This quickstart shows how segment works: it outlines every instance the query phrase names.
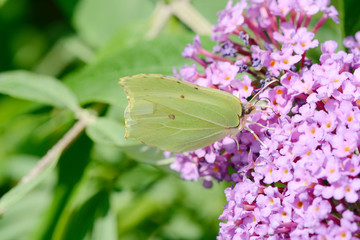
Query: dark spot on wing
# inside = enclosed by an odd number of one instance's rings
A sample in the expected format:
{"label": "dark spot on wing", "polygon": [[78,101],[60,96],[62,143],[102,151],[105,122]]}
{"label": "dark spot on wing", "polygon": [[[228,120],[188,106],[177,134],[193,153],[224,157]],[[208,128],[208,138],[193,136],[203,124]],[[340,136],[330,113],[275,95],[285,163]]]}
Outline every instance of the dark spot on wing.
{"label": "dark spot on wing", "polygon": [[185,97],[184,95],[180,95],[180,96],[183,100]]}
{"label": "dark spot on wing", "polygon": [[194,87],[195,90],[198,90],[198,87]]}
{"label": "dark spot on wing", "polygon": [[172,120],[176,119],[175,118],[175,115],[173,114],[169,114],[168,117]]}
{"label": "dark spot on wing", "polygon": [[181,84],[181,82],[179,81],[176,82],[179,84]]}

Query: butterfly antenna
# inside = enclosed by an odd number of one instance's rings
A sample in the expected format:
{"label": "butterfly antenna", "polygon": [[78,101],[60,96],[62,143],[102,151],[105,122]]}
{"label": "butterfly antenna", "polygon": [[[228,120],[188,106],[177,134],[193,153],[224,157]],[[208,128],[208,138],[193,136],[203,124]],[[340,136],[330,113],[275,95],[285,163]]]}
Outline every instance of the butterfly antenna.
{"label": "butterfly antenna", "polygon": [[273,79],[273,80],[268,83],[253,96],[249,102],[251,103],[255,98],[269,86],[274,83],[278,81],[278,79],[274,78]]}
{"label": "butterfly antenna", "polygon": [[269,102],[271,102],[271,100],[267,97],[263,97],[258,100],[265,99]]}

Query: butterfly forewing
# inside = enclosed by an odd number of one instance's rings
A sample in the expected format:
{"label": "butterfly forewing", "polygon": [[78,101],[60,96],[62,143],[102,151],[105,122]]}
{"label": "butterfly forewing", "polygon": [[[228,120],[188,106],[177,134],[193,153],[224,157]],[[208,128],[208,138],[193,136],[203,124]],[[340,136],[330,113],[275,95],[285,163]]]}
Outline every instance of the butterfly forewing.
{"label": "butterfly forewing", "polygon": [[241,105],[239,100],[231,94],[218,90],[200,87],[190,83],[184,82],[172,77],[167,77],[160,75],[151,74],[149,75],[139,75],[124,78],[119,82],[126,90],[129,100],[129,108],[125,114],[127,131],[127,137],[137,139],[147,144],[155,146],[167,151],[179,152],[192,150],[204,147],[230,134],[229,128],[233,128],[239,126],[239,116],[241,116]]}

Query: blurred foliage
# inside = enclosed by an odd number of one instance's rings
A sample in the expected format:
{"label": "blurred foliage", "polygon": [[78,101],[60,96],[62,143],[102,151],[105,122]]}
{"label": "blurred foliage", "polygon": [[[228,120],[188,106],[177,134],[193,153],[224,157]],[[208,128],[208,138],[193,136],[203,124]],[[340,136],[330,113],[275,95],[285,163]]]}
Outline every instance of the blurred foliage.
{"label": "blurred foliage", "polygon": [[[215,239],[218,231],[218,218],[225,203],[224,189],[228,185],[215,183],[212,189],[204,189],[200,183],[182,181],[178,175],[169,169],[169,162],[159,150],[141,144],[135,141],[124,141],[123,112],[127,104],[125,94],[117,82],[120,77],[140,73],[172,74],[173,69],[192,62],[182,58],[181,53],[187,43],[192,42],[197,23],[186,17],[186,11],[196,11],[204,27],[217,23],[216,13],[225,7],[227,0],[214,0],[211,4],[206,0],[194,0],[184,9],[185,15],[175,15],[166,11],[166,6],[174,1],[148,0],[119,1],[115,0],[0,0],[0,93],[0,161],[0,196],[4,196],[0,202],[0,212],[5,211],[0,220],[0,239],[126,239]],[[6,195],[35,165],[62,137],[82,115],[81,107],[98,116],[58,159],[58,164],[49,165],[42,174]],[[317,35],[321,41],[335,38],[340,43],[344,33],[353,34],[358,27],[354,14],[346,19],[342,11],[348,12],[356,2],[334,1],[345,26],[327,22]],[[204,47],[211,50],[213,45],[208,36],[204,36],[201,41]]]}
{"label": "blurred foliage", "polygon": [[339,1],[339,8],[341,5],[341,11],[343,14],[343,19],[342,17],[344,28],[345,36],[354,35],[360,29],[360,25],[359,16],[356,15],[360,12],[360,6],[358,1],[354,0],[347,0],[345,1]]}
{"label": "blurred foliage", "polygon": [[[95,0],[14,0],[1,2],[0,11],[0,30],[3,34],[0,40],[0,93],[0,130],[0,197],[16,185],[72,126],[81,113],[80,106],[100,116],[66,150],[59,158],[57,167],[51,166],[33,180],[16,188],[1,199],[0,212],[5,211],[0,220],[0,240],[22,239],[214,239],[218,230],[218,218],[225,203],[224,184],[215,184],[212,189],[202,188],[201,183],[185,182],[174,172],[169,169],[169,161],[161,162],[165,157],[159,150],[131,141],[124,141],[123,111],[127,104],[123,90],[117,83],[121,76],[150,72],[166,74],[172,74],[173,69],[190,62],[183,59],[181,53],[184,48],[195,37],[190,27],[173,15],[162,21],[154,39],[148,40],[145,35],[153,26],[156,11],[163,5],[160,1],[150,0],[121,1],[115,0],[99,1]],[[207,0],[195,0],[194,5],[212,24],[216,22],[216,12],[225,6],[226,1],[219,1],[213,6],[204,8]],[[212,47],[212,42],[205,37],[204,46]]]}

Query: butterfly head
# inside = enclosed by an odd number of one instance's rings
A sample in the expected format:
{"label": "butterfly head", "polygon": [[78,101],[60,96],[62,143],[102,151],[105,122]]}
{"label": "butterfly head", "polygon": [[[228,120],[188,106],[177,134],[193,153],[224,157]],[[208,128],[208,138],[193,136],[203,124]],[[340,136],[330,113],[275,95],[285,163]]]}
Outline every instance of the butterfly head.
{"label": "butterfly head", "polygon": [[244,110],[244,115],[247,116],[248,116],[252,114],[256,111],[256,106],[249,103],[250,104],[247,104],[243,106]]}

